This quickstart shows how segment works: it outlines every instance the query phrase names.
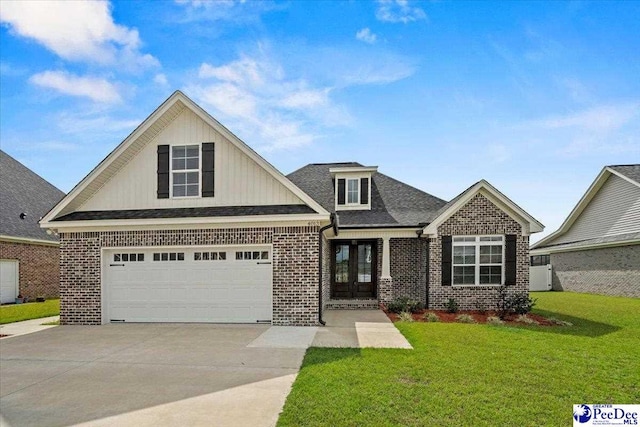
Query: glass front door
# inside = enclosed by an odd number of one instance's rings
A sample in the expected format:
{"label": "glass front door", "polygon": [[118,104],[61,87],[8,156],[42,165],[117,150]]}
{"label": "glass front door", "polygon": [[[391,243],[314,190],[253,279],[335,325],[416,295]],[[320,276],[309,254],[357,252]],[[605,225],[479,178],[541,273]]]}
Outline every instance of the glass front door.
{"label": "glass front door", "polygon": [[366,242],[335,242],[333,246],[334,252],[333,264],[332,293],[332,298],[371,298],[375,297],[376,285],[376,259],[375,242],[368,241]]}

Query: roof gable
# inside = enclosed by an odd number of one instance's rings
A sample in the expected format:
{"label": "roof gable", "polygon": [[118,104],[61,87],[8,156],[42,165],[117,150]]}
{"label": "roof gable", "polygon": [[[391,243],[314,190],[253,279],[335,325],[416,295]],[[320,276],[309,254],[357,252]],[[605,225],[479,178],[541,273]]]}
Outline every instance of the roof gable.
{"label": "roof gable", "polygon": [[624,165],[620,166],[605,166],[568,216],[557,230],[535,244],[531,248],[540,248],[553,245],[621,234],[625,234],[640,231],[640,210],[640,183],[634,179],[636,173],[640,173],[640,165]]}
{"label": "roof gable", "polygon": [[[38,226],[38,221],[47,211],[64,197],[64,193],[16,160],[0,149],[0,236],[57,242],[57,237],[48,234]],[[26,213],[24,219],[20,217],[20,213]]]}
{"label": "roof gable", "polygon": [[424,234],[433,236],[437,236],[438,227],[457,212],[478,194],[482,194],[497,207],[502,210],[521,225],[524,234],[529,234],[543,231],[544,227],[542,224],[485,180],[481,180],[464,191],[453,199],[439,210],[432,222],[423,229]]}
{"label": "roof gable", "polygon": [[[210,137],[211,132],[226,142],[232,151],[244,159],[245,164],[255,165],[265,179],[273,181],[273,185],[282,187],[281,191],[292,194],[284,203],[300,203],[308,205],[317,213],[328,214],[324,209],[285,177],[276,169],[180,91],[176,91],[143,122],[97,166],[57,205],[46,215],[42,222],[43,224],[51,221],[58,217],[80,210],[101,210],[105,203],[99,200],[99,192],[107,192],[116,185],[114,178],[122,180],[128,168],[135,168],[136,158],[162,138],[164,132],[170,132],[177,121],[186,120],[196,124],[201,130],[202,138]],[[108,206],[107,209],[155,208],[166,206],[127,206],[125,201],[118,205]],[[136,178],[130,169],[128,185],[134,184]],[[189,207],[180,205],[167,207]],[[155,174],[155,162],[152,166]],[[258,204],[249,202],[244,204]]]}

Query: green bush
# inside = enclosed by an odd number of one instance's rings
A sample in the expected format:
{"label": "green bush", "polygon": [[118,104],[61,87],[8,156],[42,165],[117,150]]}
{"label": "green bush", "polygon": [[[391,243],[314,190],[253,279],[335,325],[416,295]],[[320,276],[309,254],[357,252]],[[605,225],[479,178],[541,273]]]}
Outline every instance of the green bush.
{"label": "green bush", "polygon": [[400,297],[387,304],[387,311],[398,314],[403,312],[416,313],[423,309],[423,304],[416,300],[411,299],[407,297]]}
{"label": "green bush", "polygon": [[518,293],[511,296],[507,299],[507,304],[511,312],[521,315],[529,313],[536,304],[536,300],[530,298],[528,292]]}
{"label": "green bush", "polygon": [[449,298],[446,304],[446,306],[447,312],[451,313],[455,313],[458,312],[459,308],[459,306],[455,299],[453,298]]}

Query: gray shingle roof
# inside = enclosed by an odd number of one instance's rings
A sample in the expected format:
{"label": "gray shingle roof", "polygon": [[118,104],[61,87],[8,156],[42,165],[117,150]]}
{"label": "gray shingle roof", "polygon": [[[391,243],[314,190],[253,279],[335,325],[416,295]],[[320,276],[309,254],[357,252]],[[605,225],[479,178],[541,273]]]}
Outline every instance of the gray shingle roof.
{"label": "gray shingle roof", "polygon": [[260,206],[237,206],[227,207],[223,206],[215,207],[183,208],[153,209],[127,210],[95,211],[77,211],[55,219],[54,221],[99,220],[130,219],[155,219],[178,218],[211,217],[244,216],[288,214],[305,214],[314,213],[315,211],[306,205],[262,205]]}
{"label": "gray shingle roof", "polygon": [[538,247],[534,245],[533,249],[537,250],[540,249],[570,249],[597,244],[613,243],[640,239],[640,232],[636,232],[634,233],[630,233],[611,236],[594,238],[580,241],[565,243],[546,245]]}
{"label": "gray shingle roof", "polygon": [[608,167],[632,180],[633,180],[640,185],[640,164],[632,164],[628,165],[613,165]]}
{"label": "gray shingle roof", "polygon": [[[38,221],[56,204],[62,199],[64,193],[0,149],[0,235],[53,241],[57,241],[56,237],[47,234],[45,230],[40,228]],[[21,220],[20,213],[26,213],[26,217]]]}
{"label": "gray shingle roof", "polygon": [[[440,208],[446,205],[445,201],[392,178],[376,171],[372,176],[371,191],[371,210],[353,211],[338,211],[339,223],[341,227],[413,227],[431,222],[435,217]],[[287,176],[290,180],[321,205],[330,212],[335,212],[334,184],[329,169],[336,167],[361,167],[361,164],[354,162],[344,163],[310,164],[293,172]]]}

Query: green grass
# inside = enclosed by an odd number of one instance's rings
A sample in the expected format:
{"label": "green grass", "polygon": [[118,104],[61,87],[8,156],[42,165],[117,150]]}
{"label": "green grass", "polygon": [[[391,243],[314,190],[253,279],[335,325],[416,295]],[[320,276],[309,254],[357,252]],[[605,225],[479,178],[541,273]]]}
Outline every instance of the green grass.
{"label": "green grass", "polygon": [[0,306],[0,324],[12,323],[20,321],[40,318],[58,315],[59,313],[59,299],[51,299],[41,303],[31,303],[10,305]]}
{"label": "green grass", "polygon": [[310,348],[278,422],[279,426],[325,425],[330,426],[414,426],[437,425],[490,426],[565,426],[572,423],[572,405],[578,403],[638,403],[640,398],[640,300],[563,292],[534,294],[538,301],[535,312],[571,322],[574,326],[502,326],[450,323],[397,323],[398,327],[416,350]]}

